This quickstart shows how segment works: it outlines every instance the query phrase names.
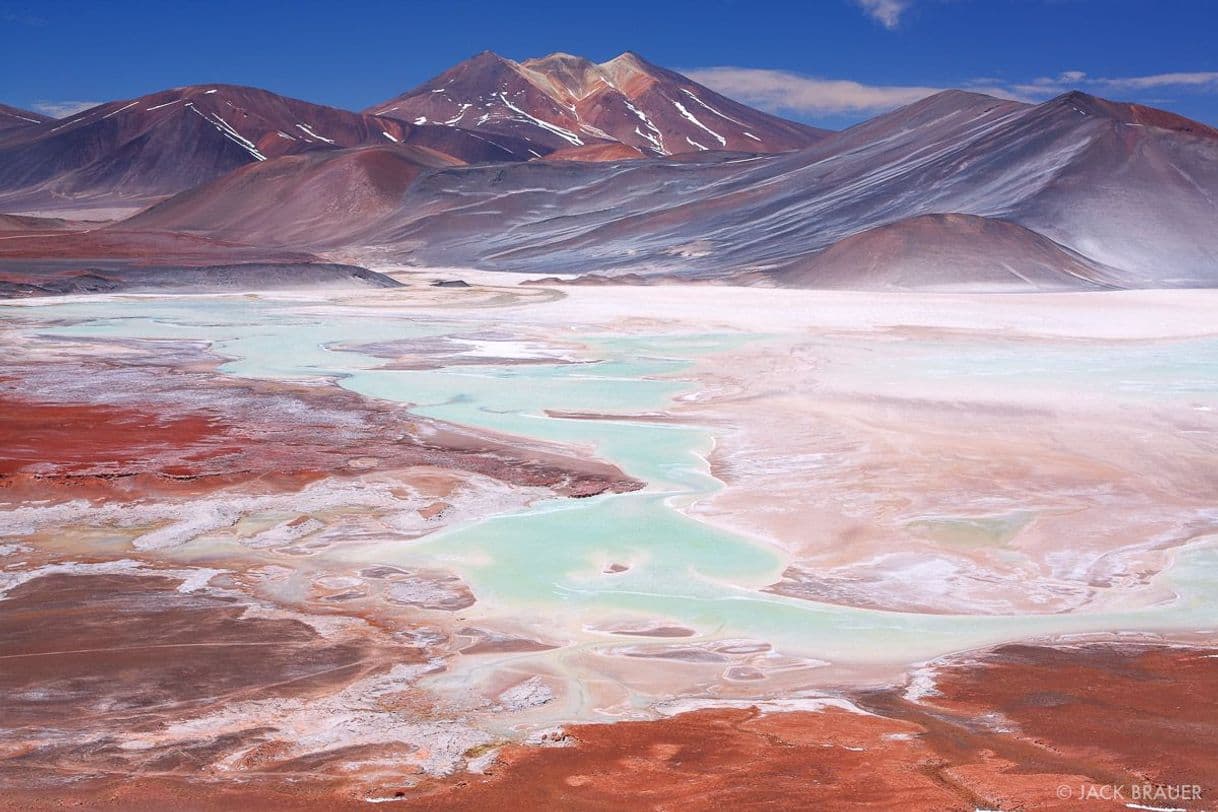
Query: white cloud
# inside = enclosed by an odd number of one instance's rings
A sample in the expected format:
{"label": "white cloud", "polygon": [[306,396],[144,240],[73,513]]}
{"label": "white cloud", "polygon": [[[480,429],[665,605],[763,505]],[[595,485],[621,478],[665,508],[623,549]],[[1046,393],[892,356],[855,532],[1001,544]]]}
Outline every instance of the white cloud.
{"label": "white cloud", "polygon": [[902,15],[912,4],[913,0],[856,0],[857,4],[870,16],[886,28],[890,30],[897,28]]}
{"label": "white cloud", "polygon": [[1193,73],[1166,73],[1135,77],[1115,78],[1105,78],[1090,80],[1097,83],[1116,88],[1139,89],[1166,87],[1202,87],[1218,90],[1218,72],[1195,72]]}
{"label": "white cloud", "polygon": [[90,101],[64,100],[66,101],[37,101],[32,106],[37,111],[56,118],[63,118],[99,105],[104,102]]}
{"label": "white cloud", "polygon": [[[863,116],[884,112],[919,100],[947,88],[915,85],[872,85],[850,80],[813,77],[787,71],[729,66],[715,66],[682,71],[690,78],[736,100],[772,112],[806,119],[824,116]],[[1010,100],[1037,103],[1070,90],[1079,89],[1098,95],[1119,97],[1124,92],[1137,98],[1139,91],[1172,89],[1182,92],[1218,92],[1218,72],[1179,72],[1127,77],[1093,77],[1081,70],[1069,70],[1053,75],[1017,82],[991,77],[966,80],[954,85],[975,92]]]}
{"label": "white cloud", "polygon": [[908,104],[940,91],[939,87],[869,85],[854,81],[816,78],[785,71],[721,66],[688,70],[684,72],[690,78],[732,98],[770,111],[803,114],[839,114],[880,112]]}
{"label": "white cloud", "polygon": [[1200,91],[1218,91],[1218,72],[1174,72],[1127,77],[1092,77],[1082,71],[1070,70],[1051,77],[1039,77],[1030,82],[1014,85],[1013,89],[1017,92],[1035,97],[1043,97],[1053,95],[1073,89],[1086,88],[1099,93],[1171,88],[1195,92]]}

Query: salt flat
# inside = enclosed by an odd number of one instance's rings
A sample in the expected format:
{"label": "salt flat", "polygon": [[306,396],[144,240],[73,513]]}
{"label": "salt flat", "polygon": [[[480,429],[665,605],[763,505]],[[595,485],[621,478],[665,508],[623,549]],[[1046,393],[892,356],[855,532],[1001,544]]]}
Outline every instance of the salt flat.
{"label": "salt flat", "polygon": [[[933,701],[938,670],[1003,643],[1213,644],[1218,415],[1218,340],[1209,315],[1218,296],[1206,291],[1012,295],[857,294],[684,285],[651,287],[529,286],[463,269],[388,269],[406,289],[41,299],[7,303],[0,312],[11,376],[9,414],[54,407],[67,432],[86,431],[98,408],[124,409],[108,419],[160,426],[141,455],[130,455],[132,439],[64,442],[67,456],[38,458],[14,439],[5,500],[8,599],[35,608],[53,579],[83,579],[108,607],[134,600],[140,579],[158,578],[154,612],[219,611],[225,600],[241,607],[233,634],[254,646],[291,628],[292,646],[319,653],[318,682],[284,692],[302,674],[269,671],[228,701],[202,683],[163,708],[143,713],[138,741],[117,756],[133,774],[148,774],[160,752],[195,750],[225,776],[315,762],[383,791],[409,766],[412,785],[471,767],[498,744],[529,741],[568,723],[661,719],[677,708],[851,709],[860,691],[906,690],[911,702]],[[82,718],[64,721],[43,761],[53,771],[92,757],[66,742],[102,740],[134,686],[123,684]],[[8,730],[9,747],[32,747],[26,732]],[[469,288],[429,286],[434,278],[464,278]]]}

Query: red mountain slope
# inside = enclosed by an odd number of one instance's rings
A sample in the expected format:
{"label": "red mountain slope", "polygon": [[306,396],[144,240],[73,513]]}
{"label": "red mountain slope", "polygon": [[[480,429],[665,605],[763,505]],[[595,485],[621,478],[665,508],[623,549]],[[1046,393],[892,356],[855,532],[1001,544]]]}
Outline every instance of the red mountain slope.
{"label": "red mountain slope", "polygon": [[485,51],[403,95],[369,108],[368,112],[422,124],[441,124],[478,132],[517,136],[530,141],[537,157],[556,151],[618,142],[648,155],[667,155],[712,150],[783,152],[809,146],[827,133],[764,113],[733,101],[677,73],[657,66],[630,51],[601,64],[561,52],[519,63]]}
{"label": "red mountain slope", "polygon": [[223,85],[202,85],[168,90],[135,99],[107,103],[69,117],[22,128],[0,140],[0,210],[49,209],[95,204],[139,206],[204,183],[242,166],[285,155],[369,145],[409,144],[433,149],[467,163],[516,159],[523,148],[506,137],[494,139],[448,127],[416,126],[394,119],[355,113],[284,97],[260,89]]}

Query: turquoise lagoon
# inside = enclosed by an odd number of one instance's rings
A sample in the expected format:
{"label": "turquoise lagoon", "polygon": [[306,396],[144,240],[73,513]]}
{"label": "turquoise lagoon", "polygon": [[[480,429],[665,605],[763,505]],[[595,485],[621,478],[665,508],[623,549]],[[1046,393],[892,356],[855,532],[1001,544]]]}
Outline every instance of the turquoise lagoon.
{"label": "turquoise lagoon", "polygon": [[[472,586],[479,602],[462,616],[478,619],[544,618],[556,634],[574,641],[569,649],[529,656],[562,658],[575,648],[638,644],[588,629],[600,619],[628,617],[689,626],[698,639],[745,638],[767,641],[785,654],[852,664],[913,662],[953,651],[1040,634],[1218,628],[1218,549],[1204,545],[1183,551],[1165,577],[1179,597],[1170,604],[1121,612],[1006,616],[956,616],[872,611],[791,599],[756,591],[777,578],[787,562],[777,548],[697,522],[680,509],[721,487],[704,462],[714,438],[709,429],[640,419],[553,418],[548,411],[632,415],[660,411],[695,384],[683,375],[699,357],[757,338],[742,334],[566,335],[562,341],[583,344],[575,363],[480,364],[419,371],[383,369],[384,360],[334,346],[511,329],[511,320],[523,317],[485,309],[429,311],[341,308],[302,301],[220,297],[144,297],[0,308],[0,313],[47,319],[46,333],[63,336],[207,340],[229,361],[221,369],[234,376],[300,379],[326,377],[357,393],[408,403],[420,415],[474,427],[571,445],[616,465],[649,484],[642,492],[574,500],[544,500],[528,509],[437,532],[422,539],[339,548],[326,554],[352,560],[455,569]],[[1152,388],[1212,399],[1218,388],[1218,341],[1167,342],[1140,349],[1031,346],[921,345],[921,360],[901,373],[951,376],[984,374],[1025,379],[1085,375],[1086,385],[1136,392]],[[609,562],[630,563],[625,573],[605,574]]]}

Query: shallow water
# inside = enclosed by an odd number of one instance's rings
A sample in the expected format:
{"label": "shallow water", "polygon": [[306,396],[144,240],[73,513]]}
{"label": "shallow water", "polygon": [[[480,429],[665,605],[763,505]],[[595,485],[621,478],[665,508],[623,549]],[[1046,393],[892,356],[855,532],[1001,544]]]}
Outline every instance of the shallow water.
{"label": "shallow water", "polygon": [[[475,333],[489,326],[486,311],[444,311],[441,318],[381,309],[372,314],[288,301],[188,297],[54,304],[22,309],[21,316],[74,321],[44,329],[53,335],[211,340],[219,353],[232,359],[222,370],[236,376],[283,378],[335,377],[341,386],[366,395],[410,404],[425,417],[580,447],[649,483],[643,492],[576,500],[545,500],[531,509],[445,530],[411,543],[397,540],[330,550],[333,559],[452,568],[470,584],[479,602],[461,615],[472,624],[523,621],[573,646],[530,655],[484,655],[435,680],[439,687],[460,687],[511,660],[527,659],[567,676],[573,697],[585,675],[572,652],[639,644],[589,627],[626,618],[690,627],[697,634],[681,643],[733,638],[762,639],[786,655],[845,664],[908,663],[975,646],[1042,634],[1207,628],[1218,626],[1218,551],[1208,547],[1185,550],[1164,576],[1181,597],[1169,605],[1110,613],[977,617],[883,612],[809,602],[756,591],[778,579],[787,562],[779,551],[756,540],[717,530],[688,517],[679,509],[719,488],[704,459],[714,441],[708,429],[633,419],[566,419],[547,416],[547,411],[629,415],[660,411],[695,384],[682,376],[697,358],[751,340],[740,334],[660,334],[629,337],[563,334],[563,342],[583,345],[570,363],[481,364],[420,371],[383,369],[384,360],[332,345]],[[1163,342],[1147,348],[1046,347],[1045,343],[1002,347],[986,344],[918,342],[912,363],[879,366],[896,374],[957,379],[979,375],[1034,384],[1038,377],[1124,392],[1164,391],[1210,398],[1218,388],[1218,342]],[[929,516],[920,532],[946,535],[961,545],[1004,543],[1027,520],[1022,514],[981,520]],[[591,715],[591,701],[567,701],[553,712],[569,717]],[[626,565],[626,572],[605,573],[611,564]]]}
{"label": "shallow water", "polygon": [[1126,398],[1200,397],[1210,401],[1218,397],[1218,339],[1210,337],[1178,341],[1108,342],[1100,346],[1094,342],[1027,339],[1000,342],[991,338],[966,341],[953,340],[933,342],[914,340],[900,342],[900,352],[873,360],[875,373],[897,381],[918,378],[934,380],[969,380],[980,390],[1002,392],[1011,387],[1043,387],[1048,383],[1056,391],[1096,394]]}

